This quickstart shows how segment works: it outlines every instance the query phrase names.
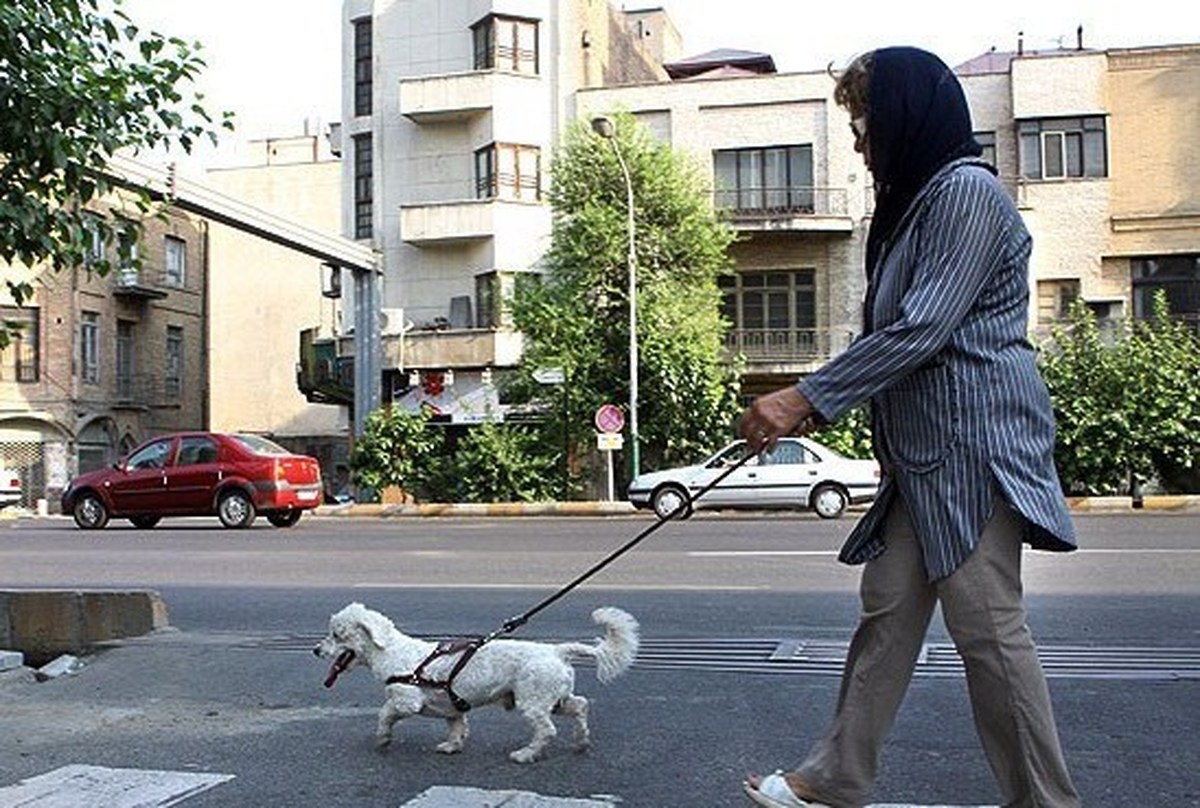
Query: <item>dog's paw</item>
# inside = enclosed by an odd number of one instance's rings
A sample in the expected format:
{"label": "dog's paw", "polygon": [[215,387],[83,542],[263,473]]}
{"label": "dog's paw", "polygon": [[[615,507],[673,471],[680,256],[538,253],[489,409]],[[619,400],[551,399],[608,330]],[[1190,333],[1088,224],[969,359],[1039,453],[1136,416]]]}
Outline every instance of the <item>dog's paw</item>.
{"label": "dog's paw", "polygon": [[463,748],[463,744],[461,742],[445,741],[435,747],[436,751],[440,753],[449,755],[461,752]]}
{"label": "dog's paw", "polygon": [[517,763],[526,764],[534,762],[538,756],[538,752],[525,748],[512,751],[509,756],[511,760]]}
{"label": "dog's paw", "polygon": [[382,753],[388,750],[392,740],[390,736],[376,736],[374,744],[375,751]]}

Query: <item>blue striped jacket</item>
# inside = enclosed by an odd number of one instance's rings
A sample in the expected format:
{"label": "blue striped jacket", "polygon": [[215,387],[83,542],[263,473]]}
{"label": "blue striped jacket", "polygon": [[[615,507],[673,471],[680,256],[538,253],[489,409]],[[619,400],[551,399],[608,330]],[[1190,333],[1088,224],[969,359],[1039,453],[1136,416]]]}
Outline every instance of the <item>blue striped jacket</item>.
{"label": "blue striped jacket", "polygon": [[885,551],[884,519],[893,496],[902,496],[920,540],[929,581],[950,575],[972,552],[993,509],[993,495],[1000,494],[1026,518],[1026,541],[1040,549],[1074,550],[1075,535],[1053,462],[1054,424],[1050,401],[1026,335],[1029,292],[1027,270],[1032,241],[1017,210],[992,173],[975,158],[964,158],[945,165],[917,195],[882,251],[869,286],[863,335],[841,354],[797,385],[822,416],[830,421],[869,398],[875,451],[886,473],[878,497],[846,541],[839,558],[846,563],[863,563]]}

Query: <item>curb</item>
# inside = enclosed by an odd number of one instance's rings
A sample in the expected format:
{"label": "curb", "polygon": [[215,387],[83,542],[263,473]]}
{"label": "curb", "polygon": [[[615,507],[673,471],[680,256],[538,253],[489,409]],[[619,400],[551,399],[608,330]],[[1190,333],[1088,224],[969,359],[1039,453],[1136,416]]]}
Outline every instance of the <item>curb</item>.
{"label": "curb", "polygon": [[[653,518],[653,512],[635,509],[629,502],[589,501],[529,503],[483,503],[362,504],[322,505],[313,510],[314,515],[325,517],[407,518],[416,517],[492,517],[559,516],[587,517],[604,516],[643,516]],[[1143,498],[1140,507],[1128,496],[1101,497],[1067,497],[1067,504],[1073,514],[1135,514],[1141,512],[1200,513],[1200,495],[1154,495]],[[859,505],[852,510],[866,510]]]}

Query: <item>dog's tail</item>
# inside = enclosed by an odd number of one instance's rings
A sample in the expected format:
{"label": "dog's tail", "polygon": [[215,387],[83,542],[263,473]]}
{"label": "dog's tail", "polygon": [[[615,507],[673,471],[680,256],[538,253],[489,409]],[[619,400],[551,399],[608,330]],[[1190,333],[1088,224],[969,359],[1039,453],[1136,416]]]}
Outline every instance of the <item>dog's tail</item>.
{"label": "dog's tail", "polygon": [[594,645],[582,643],[563,643],[558,646],[559,652],[566,658],[576,655],[588,656],[594,659],[597,665],[597,678],[603,683],[607,683],[628,669],[633,663],[639,645],[639,627],[637,621],[625,611],[612,607],[604,607],[594,611],[591,616],[595,622],[605,628],[605,636]]}

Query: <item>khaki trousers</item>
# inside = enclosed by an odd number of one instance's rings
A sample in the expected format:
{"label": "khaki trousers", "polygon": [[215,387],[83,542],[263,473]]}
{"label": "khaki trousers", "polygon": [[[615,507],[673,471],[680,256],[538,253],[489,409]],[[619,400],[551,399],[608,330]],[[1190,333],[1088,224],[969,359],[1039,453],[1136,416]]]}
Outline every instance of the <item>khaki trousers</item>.
{"label": "khaki trousers", "polygon": [[866,564],[861,581],[862,614],[850,647],[833,724],[797,771],[819,796],[833,806],[855,808],[864,804],[875,778],[881,751],[911,677],[936,604],[940,601],[946,626],[963,660],[976,729],[1006,804],[1010,808],[1078,808],[1080,800],[1072,784],[1060,748],[1045,678],[1026,622],[1020,576],[1023,518],[1000,499],[976,549],[950,577],[931,583],[926,580],[920,547],[901,497],[897,496],[887,517],[886,552]]}

